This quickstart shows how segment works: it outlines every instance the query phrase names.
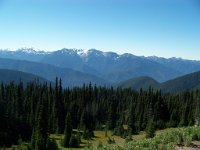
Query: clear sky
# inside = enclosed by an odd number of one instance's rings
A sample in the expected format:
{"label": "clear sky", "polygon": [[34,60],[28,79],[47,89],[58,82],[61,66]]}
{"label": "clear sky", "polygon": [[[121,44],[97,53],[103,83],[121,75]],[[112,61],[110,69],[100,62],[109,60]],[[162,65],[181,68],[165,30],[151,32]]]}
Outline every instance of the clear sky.
{"label": "clear sky", "polygon": [[22,47],[33,47],[38,49],[51,51],[60,49],[64,47],[69,48],[87,49],[94,48],[105,51],[114,51],[118,53],[123,53],[127,52],[137,55],[146,55],[144,56],[154,55],[168,57],[181,57],[191,59],[200,59],[200,0],[0,0],[0,48],[4,49],[9,48],[14,49]]}

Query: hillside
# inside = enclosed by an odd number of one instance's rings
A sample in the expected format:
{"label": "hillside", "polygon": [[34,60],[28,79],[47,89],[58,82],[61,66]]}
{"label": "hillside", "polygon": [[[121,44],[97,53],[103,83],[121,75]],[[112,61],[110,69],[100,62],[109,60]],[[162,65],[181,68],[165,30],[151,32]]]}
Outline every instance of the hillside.
{"label": "hillside", "polygon": [[189,74],[186,75],[172,80],[170,80],[161,84],[161,87],[163,91],[168,92],[178,92],[182,91],[191,90],[199,89],[200,87],[200,71],[197,72]]}
{"label": "hillside", "polygon": [[131,88],[135,90],[140,90],[140,88],[147,90],[150,86],[155,87],[153,88],[157,88],[159,87],[159,83],[155,80],[153,78],[147,77],[140,77],[136,78],[133,78],[126,81],[120,83],[115,86],[118,86],[122,88]]}
{"label": "hillside", "polygon": [[19,60],[7,59],[0,58],[0,69],[5,69],[16,70],[25,72],[40,76],[51,81],[55,81],[55,77],[62,78],[62,82],[64,86],[80,86],[84,84],[84,83],[88,83],[90,82],[99,85],[107,85],[105,84],[109,83],[104,80],[93,75],[88,74],[73,70],[74,69],[64,68],[60,68],[52,65],[34,62],[26,61]]}
{"label": "hillside", "polygon": [[200,87],[200,71],[199,71],[197,72],[196,72],[179,77],[162,83],[159,83],[153,79],[149,77],[145,77],[133,78],[120,83],[117,86],[124,88],[131,88],[137,90],[138,90],[141,88],[146,89],[150,86],[154,88],[155,89],[162,89],[162,91],[166,92],[170,92],[174,93],[175,92],[179,92],[189,90],[189,91],[192,90],[199,89]]}
{"label": "hillside", "polygon": [[27,83],[31,81],[36,81],[42,83],[46,83],[46,82],[48,83],[49,81],[43,78],[32,74],[19,71],[11,70],[4,69],[0,69],[0,82],[1,82],[6,84],[12,82],[19,83],[21,80],[26,86],[26,82]]}

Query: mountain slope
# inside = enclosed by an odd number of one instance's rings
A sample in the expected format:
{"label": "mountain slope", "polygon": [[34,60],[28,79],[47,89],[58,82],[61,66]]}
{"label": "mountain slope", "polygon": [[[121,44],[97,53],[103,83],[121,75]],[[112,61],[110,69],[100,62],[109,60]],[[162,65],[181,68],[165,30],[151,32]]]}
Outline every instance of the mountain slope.
{"label": "mountain slope", "polygon": [[165,66],[169,66],[175,70],[179,71],[182,75],[184,75],[190,73],[195,72],[199,70],[200,70],[200,61],[192,60],[187,60],[180,58],[175,58],[175,57],[167,59],[166,58],[158,57],[147,57],[147,59],[154,61],[161,64]]}
{"label": "mountain slope", "polygon": [[154,88],[158,88],[159,87],[159,83],[155,80],[153,78],[147,77],[136,77],[138,78],[133,78],[126,81],[122,82],[117,85],[117,87],[126,88],[131,88],[135,90],[140,90],[140,88],[147,90],[150,86]]}
{"label": "mountain slope", "polygon": [[39,63],[35,62],[24,61],[20,60],[6,59],[0,58],[0,68],[3,69],[8,69],[21,71],[31,73],[37,75],[38,75],[51,81],[54,81],[56,77],[61,78],[64,86],[79,86],[83,84],[83,83],[87,83],[92,82],[90,83],[95,83],[98,85],[106,85],[107,83],[106,81],[102,79],[95,76],[70,69],[66,68],[60,68],[52,65]]}
{"label": "mountain slope", "polygon": [[48,54],[44,56],[42,60],[38,62],[49,64],[63,68],[71,68],[71,69],[86,73],[92,74],[96,76],[102,77],[100,76],[99,76],[99,72],[94,68],[90,67],[86,64],[83,61],[79,54],[78,55],[79,50],[69,49],[63,49],[61,50],[55,51]]}
{"label": "mountain slope", "polygon": [[11,70],[4,69],[0,69],[0,82],[5,83],[5,84],[9,83],[13,81],[13,82],[18,83],[21,81],[25,84],[31,81],[38,81],[40,83],[48,83],[49,81],[43,78],[32,74],[19,71]]}
{"label": "mountain slope", "polygon": [[159,83],[153,79],[149,77],[143,77],[133,78],[123,82],[120,83],[116,86],[123,88],[131,88],[137,90],[141,89],[139,88],[148,89],[149,86],[153,87],[155,89],[160,89],[164,92],[168,92],[172,93],[184,91],[188,91],[198,89],[200,89],[200,71],[193,73],[182,76],[162,83]]}
{"label": "mountain slope", "polygon": [[125,54],[119,55],[115,53],[111,52],[103,52],[96,50],[92,49],[94,50],[89,50],[87,54],[87,57],[85,57],[85,63],[92,68],[98,68],[98,70],[102,75],[103,79],[108,79],[112,82],[114,83],[118,82],[123,81],[132,77],[145,76],[149,76],[158,80],[159,81],[165,81],[174,77],[178,76],[179,74],[180,73],[175,70],[171,69],[153,61],[145,59],[145,58],[132,55],[133,54]]}
{"label": "mountain slope", "polygon": [[178,92],[182,91],[191,90],[200,89],[200,71],[197,72],[185,75],[181,77],[171,80],[168,81],[161,84],[161,89],[166,92]]}

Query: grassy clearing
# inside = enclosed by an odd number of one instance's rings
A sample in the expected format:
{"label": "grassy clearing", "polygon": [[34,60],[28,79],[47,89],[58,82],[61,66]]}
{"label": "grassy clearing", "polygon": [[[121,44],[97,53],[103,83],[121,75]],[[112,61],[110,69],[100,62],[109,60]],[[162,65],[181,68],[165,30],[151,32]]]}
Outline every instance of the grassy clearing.
{"label": "grassy clearing", "polygon": [[[76,149],[68,148],[64,148],[60,146],[60,140],[63,139],[63,135],[51,135],[51,138],[55,138],[56,139],[60,149],[63,150],[76,150],[85,149],[90,150],[97,149],[98,146],[100,142],[102,143],[103,147],[99,149],[106,150],[157,150],[175,150],[176,146],[179,145],[186,146],[190,146],[191,142],[196,140],[200,140],[200,127],[188,127],[186,128],[173,128],[162,130],[156,131],[156,135],[154,138],[148,139],[145,138],[145,132],[141,132],[137,135],[133,135],[132,138],[134,140],[128,143],[125,143],[125,139],[122,138],[118,136],[112,136],[112,132],[108,130],[108,137],[105,137],[105,132],[103,131],[94,131],[95,136],[96,137],[91,140],[83,140],[82,138],[82,143],[80,148],[74,148]],[[115,140],[115,144],[108,144],[107,140],[108,138],[109,137]]]}
{"label": "grassy clearing", "polygon": [[[113,135],[111,131],[109,131],[107,132],[107,136],[106,138],[105,131],[94,131],[94,138],[90,140],[81,139],[81,143],[80,148],[65,148],[61,146],[61,142],[64,138],[64,135],[62,134],[51,134],[50,137],[51,138],[55,139],[58,145],[61,150],[77,150],[83,149],[88,147],[97,148],[100,142],[104,146],[114,145],[119,146],[124,146],[125,142],[125,139],[124,139],[119,136],[117,136]],[[137,140],[137,141],[141,140],[145,138],[145,132],[141,132],[137,135],[134,135],[132,136],[133,140]],[[114,139],[115,143],[113,144],[108,144],[108,138]],[[78,130],[72,130],[75,132]]]}
{"label": "grassy clearing", "polygon": [[[108,135],[109,136],[105,137],[105,131],[94,131],[95,138],[93,138],[93,139],[89,141],[82,139],[81,139],[83,143],[81,144],[81,148],[78,149],[82,149],[89,146],[88,145],[87,143],[89,142],[91,147],[93,148],[97,148],[99,143],[100,143],[101,141],[104,146],[110,146],[108,145],[114,146],[112,145],[117,146],[118,146],[122,147],[126,145],[125,140],[126,139],[119,137],[121,136],[117,136],[113,135],[111,131],[108,131]],[[141,131],[140,133],[136,135],[132,135],[132,139],[134,139],[131,141],[141,141],[145,139],[145,131]],[[172,128],[167,128],[169,129],[158,130],[156,131],[156,135],[165,134],[163,133],[170,132],[171,130],[175,130]],[[108,137],[110,137],[110,138],[115,140],[115,143],[113,144],[108,144]],[[124,129],[128,128],[126,127],[128,126],[124,125]]]}
{"label": "grassy clearing", "polygon": [[[116,146],[118,145],[110,146],[106,146],[100,149],[105,150],[175,150],[177,147],[177,145],[186,146],[191,146],[192,141],[199,141],[200,139],[200,127],[188,127],[186,128],[177,128],[160,131],[158,133],[154,138],[146,139],[141,140],[137,141],[136,140],[128,143],[123,146]],[[93,149],[95,148],[90,148]]]}
{"label": "grassy clearing", "polygon": [[[91,140],[87,140],[81,139],[82,143],[81,142],[80,148],[65,148],[61,146],[61,143],[64,138],[64,134],[54,134],[50,135],[50,138],[55,139],[58,145],[60,150],[78,150],[82,149],[89,150],[93,150],[97,149],[104,150],[153,150],[175,150],[176,147],[177,149],[177,145],[182,146],[191,146],[192,141],[200,141],[200,127],[189,127],[185,128],[173,128],[162,130],[156,131],[156,135],[154,138],[146,139],[145,136],[145,132],[141,132],[137,135],[133,135],[132,137],[132,141],[126,144],[125,139],[124,139],[118,136],[113,136],[111,131],[107,131],[107,138],[105,135],[105,131],[94,131],[94,133],[95,137]],[[112,144],[108,144],[108,136],[112,139],[116,142]],[[98,146],[100,142],[102,145],[101,149]],[[6,150],[12,150],[7,148],[6,148]],[[78,130],[72,130],[75,132]],[[16,147],[19,148],[20,145]]]}
{"label": "grassy clearing", "polygon": [[[100,142],[104,146],[108,146],[111,144],[108,144],[108,137],[111,137],[109,138],[114,139],[115,143],[111,145],[120,146],[122,146],[121,147],[125,145],[125,139],[124,139],[119,136],[112,135],[112,132],[110,131],[107,132],[107,138],[105,135],[105,131],[94,131],[94,133],[95,137],[91,140],[89,140],[81,139],[82,143],[81,142],[80,148],[65,148],[61,146],[61,142],[64,138],[64,135],[62,134],[51,134],[50,137],[51,138],[55,139],[58,145],[61,150],[78,150],[83,149],[87,147],[97,148]],[[136,135],[132,135],[133,142],[134,141],[140,141],[144,139],[145,139],[145,132],[143,131]],[[170,129],[164,129],[166,130],[161,130],[156,132],[158,135],[165,132],[169,130]],[[77,130],[75,129],[74,131],[76,132]]]}

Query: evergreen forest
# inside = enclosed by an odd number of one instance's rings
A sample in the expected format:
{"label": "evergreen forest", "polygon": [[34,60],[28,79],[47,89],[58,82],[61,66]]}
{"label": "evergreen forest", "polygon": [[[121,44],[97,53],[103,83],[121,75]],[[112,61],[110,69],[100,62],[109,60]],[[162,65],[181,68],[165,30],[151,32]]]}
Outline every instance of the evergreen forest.
{"label": "evergreen forest", "polygon": [[[160,90],[156,90],[150,87],[146,90],[140,89],[139,91],[135,91],[130,88],[125,89],[109,87],[98,86],[90,84],[85,84],[81,87],[67,88],[63,88],[61,79],[56,78],[55,84],[51,85],[51,83],[41,84],[34,82],[29,82],[26,86],[21,82],[16,84],[12,82],[8,84],[0,84],[0,147],[10,147],[19,144],[19,142],[29,142],[28,149],[33,150],[52,150],[57,149],[55,141],[50,138],[50,134],[64,134],[64,139],[61,144],[65,147],[79,147],[82,138],[86,139],[90,139],[94,137],[93,130],[112,131],[116,135],[122,136],[126,138],[131,134],[136,134],[142,131],[146,130],[149,138],[154,136],[153,130],[162,129],[173,127],[183,127],[197,125],[200,123],[200,90],[180,92],[178,93],[164,93]],[[127,130],[124,130],[123,125],[127,125]],[[77,129],[78,132],[74,133],[73,129]]]}

